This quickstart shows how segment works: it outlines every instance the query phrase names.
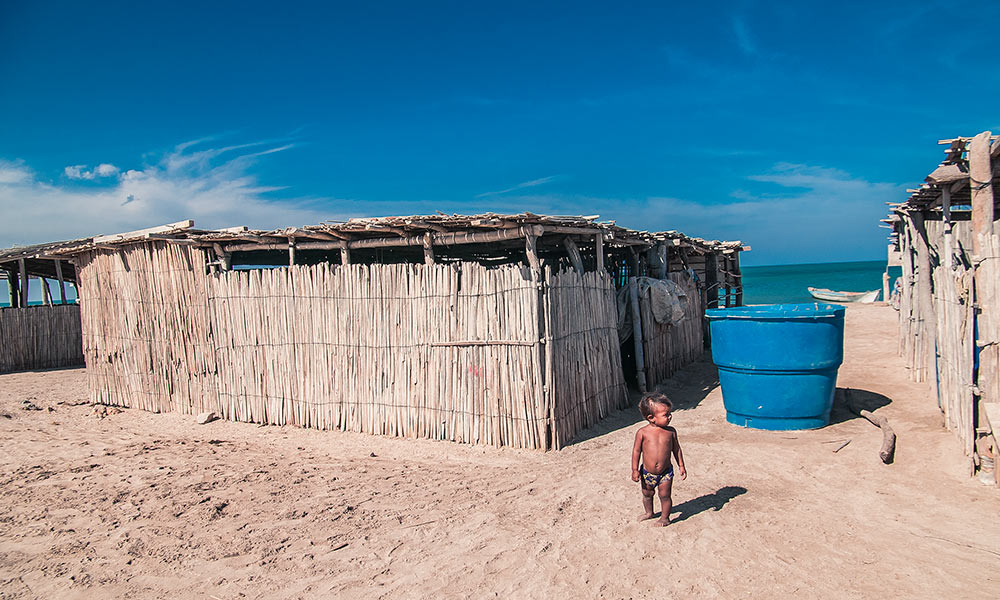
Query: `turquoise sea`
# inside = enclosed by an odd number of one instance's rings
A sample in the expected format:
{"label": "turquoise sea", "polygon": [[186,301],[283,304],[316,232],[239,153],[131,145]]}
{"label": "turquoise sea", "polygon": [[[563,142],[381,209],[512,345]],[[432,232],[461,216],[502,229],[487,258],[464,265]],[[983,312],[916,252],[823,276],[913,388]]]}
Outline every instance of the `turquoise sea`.
{"label": "turquoise sea", "polygon": [[[886,268],[886,261],[861,261],[859,262],[839,262],[827,263],[742,267],[744,286],[744,304],[801,303],[814,301],[806,288],[810,287],[824,288],[840,291],[867,291],[882,288],[882,275]],[[894,266],[890,271],[890,285],[900,274],[900,269]]]}
{"label": "turquoise sea", "polygon": [[[818,287],[841,291],[864,291],[882,288],[882,275],[886,265],[886,261],[863,261],[767,266],[747,266],[742,268],[744,280],[744,304],[757,304],[813,302],[806,287]],[[5,282],[0,282],[0,306],[6,306],[7,295]],[[893,279],[900,275],[900,269],[896,266],[889,271]],[[29,304],[41,304],[41,299],[33,300]]]}

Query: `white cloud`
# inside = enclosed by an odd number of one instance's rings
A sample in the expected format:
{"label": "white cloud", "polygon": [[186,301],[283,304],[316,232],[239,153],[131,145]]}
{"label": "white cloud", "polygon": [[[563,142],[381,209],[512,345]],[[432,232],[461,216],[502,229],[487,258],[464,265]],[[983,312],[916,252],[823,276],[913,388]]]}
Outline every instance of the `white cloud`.
{"label": "white cloud", "polygon": [[[267,229],[295,225],[313,224],[336,216],[319,208],[317,200],[300,199],[274,199],[269,194],[283,188],[261,185],[252,171],[253,164],[262,156],[286,150],[292,146],[260,143],[220,148],[202,148],[204,140],[179,145],[152,164],[123,171],[110,163],[100,163],[91,170],[85,165],[67,166],[63,173],[70,179],[95,181],[92,186],[62,185],[44,181],[21,162],[0,161],[0,212],[5,216],[0,222],[0,247],[37,243],[120,232],[193,218],[200,229],[241,225]],[[238,152],[251,148],[253,153]]]}
{"label": "white cloud", "polygon": [[509,192],[541,185],[551,182],[557,178],[557,176],[549,176],[520,183],[512,187],[496,191],[482,193],[475,196],[477,198],[481,198],[509,193]]}
{"label": "white cloud", "polygon": [[115,165],[106,163],[102,163],[97,166],[94,170],[94,174],[99,177],[107,177],[112,176],[118,174],[119,170]]}
{"label": "white cloud", "polygon": [[101,178],[114,176],[119,173],[119,169],[115,165],[107,163],[103,163],[91,170],[87,170],[87,165],[75,165],[64,167],[64,175],[71,179],[84,180],[93,180],[97,178]]}
{"label": "white cloud", "polygon": [[31,179],[33,175],[31,171],[20,161],[7,161],[0,159],[0,185],[8,185],[20,183]]}

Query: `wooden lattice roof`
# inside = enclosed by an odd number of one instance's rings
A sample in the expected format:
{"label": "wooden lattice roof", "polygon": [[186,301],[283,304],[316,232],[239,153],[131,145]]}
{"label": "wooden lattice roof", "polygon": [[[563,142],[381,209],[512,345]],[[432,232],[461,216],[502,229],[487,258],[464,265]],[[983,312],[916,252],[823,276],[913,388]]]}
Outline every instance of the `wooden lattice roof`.
{"label": "wooden lattice roof", "polygon": [[738,241],[721,241],[690,237],[676,231],[649,232],[620,227],[613,221],[599,221],[597,216],[549,216],[526,213],[515,214],[448,215],[444,214],[363,218],[326,222],[316,225],[269,230],[253,230],[246,227],[233,227],[215,230],[197,230],[191,220],[137,231],[0,251],[0,260],[34,255],[40,257],[69,256],[97,248],[109,248],[144,241],[159,239],[201,246],[215,246],[231,251],[276,250],[292,245],[304,249],[356,249],[431,245],[440,246],[477,243],[488,244],[523,238],[528,235],[601,236],[604,244],[610,248],[632,246],[649,247],[661,243],[687,248],[696,253],[724,252],[729,253],[750,249]]}

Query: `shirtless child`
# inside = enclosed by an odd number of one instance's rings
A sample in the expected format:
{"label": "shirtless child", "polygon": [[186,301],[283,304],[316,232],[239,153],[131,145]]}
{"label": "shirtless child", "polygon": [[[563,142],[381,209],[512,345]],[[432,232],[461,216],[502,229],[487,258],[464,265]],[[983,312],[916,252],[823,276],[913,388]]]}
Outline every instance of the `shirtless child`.
{"label": "shirtless child", "polygon": [[686,471],[682,454],[675,429],[668,426],[671,418],[672,403],[663,393],[646,393],[639,402],[639,410],[649,423],[637,431],[632,456],[632,481],[641,482],[641,487],[645,512],[640,520],[646,520],[654,517],[653,504],[654,491],[657,491],[661,501],[661,515],[657,525],[664,526],[671,524],[669,516],[672,506],[671,489],[674,473],[671,461],[671,453],[676,458],[679,476],[682,480],[686,478]]}

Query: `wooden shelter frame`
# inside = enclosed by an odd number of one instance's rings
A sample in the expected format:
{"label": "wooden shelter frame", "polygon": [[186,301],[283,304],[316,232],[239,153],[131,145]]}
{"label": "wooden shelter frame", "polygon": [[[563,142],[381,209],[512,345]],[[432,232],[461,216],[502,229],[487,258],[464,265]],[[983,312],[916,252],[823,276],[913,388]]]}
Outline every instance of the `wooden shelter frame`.
{"label": "wooden shelter frame", "polygon": [[889,203],[890,216],[882,221],[890,231],[890,264],[900,264],[902,272],[899,300],[899,349],[914,381],[928,381],[945,418],[946,426],[957,434],[970,461],[970,475],[981,464],[983,456],[997,457],[996,429],[1000,426],[1000,361],[998,357],[998,337],[1000,333],[1000,238],[996,223],[998,214],[996,189],[1000,179],[1000,137],[986,131],[974,136],[940,140],[939,144],[947,146],[945,159],[918,188],[907,190],[910,196],[904,203]]}

